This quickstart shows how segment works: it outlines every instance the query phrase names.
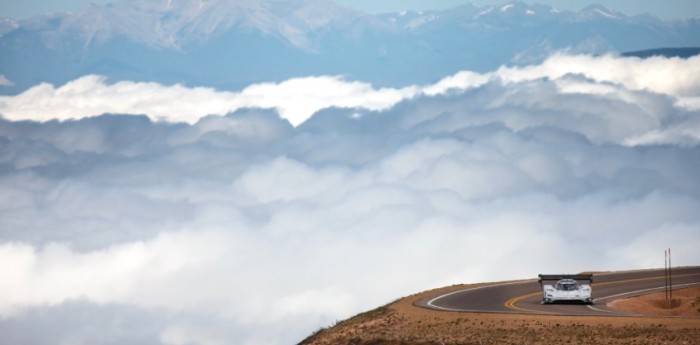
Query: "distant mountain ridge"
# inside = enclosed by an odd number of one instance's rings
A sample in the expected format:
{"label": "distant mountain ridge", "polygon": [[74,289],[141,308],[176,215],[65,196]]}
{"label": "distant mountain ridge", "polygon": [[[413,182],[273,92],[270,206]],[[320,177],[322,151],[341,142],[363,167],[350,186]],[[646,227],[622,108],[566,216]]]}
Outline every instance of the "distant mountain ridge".
{"label": "distant mountain ridge", "polygon": [[665,21],[649,16],[629,16],[598,5],[590,6],[578,12],[561,11],[549,6],[512,2],[497,6],[464,5],[443,11],[406,12],[372,15],[322,0],[121,0],[109,5],[89,5],[74,13],[51,15],[22,20],[0,20],[0,75],[9,81],[0,90],[4,94],[20,92],[40,82],[61,84],[87,74],[102,74],[113,80],[126,79],[209,86],[225,89],[237,89],[250,83],[281,80],[293,77],[324,74],[341,75],[383,86],[429,83],[460,70],[486,71],[504,64],[524,64],[538,62],[553,52],[564,49],[577,53],[603,54],[666,47],[700,46],[700,19]]}
{"label": "distant mountain ridge", "polygon": [[324,1],[316,0],[265,1],[253,0],[168,0],[164,1],[142,0],[122,0],[113,5],[101,6],[92,4],[62,21],[58,31],[78,33],[89,45],[95,39],[103,41],[116,36],[124,36],[133,41],[156,48],[168,48],[179,50],[185,45],[203,43],[230,30],[236,30],[257,32],[283,40],[300,49],[311,49],[311,34],[325,29],[330,26],[343,27],[356,20],[365,22],[368,27],[372,26],[372,17],[363,13],[343,8]]}
{"label": "distant mountain ridge", "polygon": [[634,57],[646,58],[656,56],[660,56],[669,58],[673,57],[684,58],[694,57],[692,56],[700,55],[700,47],[685,47],[683,48],[662,48],[645,50],[641,51],[631,52],[626,52],[622,54],[623,56]]}

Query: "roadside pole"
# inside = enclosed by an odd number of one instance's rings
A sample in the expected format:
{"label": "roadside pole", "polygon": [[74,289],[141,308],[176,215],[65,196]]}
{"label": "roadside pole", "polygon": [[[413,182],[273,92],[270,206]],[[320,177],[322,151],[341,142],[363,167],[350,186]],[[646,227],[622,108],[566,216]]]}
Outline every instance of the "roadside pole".
{"label": "roadside pole", "polygon": [[669,247],[668,251],[669,271],[669,297],[671,305],[671,308],[673,308],[672,287],[672,273],[671,254],[671,250]]}
{"label": "roadside pole", "polygon": [[668,269],[668,250],[664,249],[664,280],[665,278],[664,285],[665,299],[664,302],[667,309],[669,305],[669,285],[668,280],[669,282]]}
{"label": "roadside pole", "polygon": [[664,253],[665,257],[664,260],[665,290],[665,304],[667,309],[673,308],[672,287],[672,269],[671,252],[671,248],[667,248]]}

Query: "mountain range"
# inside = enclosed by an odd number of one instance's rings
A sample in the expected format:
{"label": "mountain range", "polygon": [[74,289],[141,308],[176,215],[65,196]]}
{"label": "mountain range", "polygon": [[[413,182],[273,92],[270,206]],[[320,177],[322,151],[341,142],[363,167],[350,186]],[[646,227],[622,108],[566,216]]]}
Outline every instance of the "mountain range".
{"label": "mountain range", "polygon": [[112,80],[152,81],[169,84],[179,83],[235,90],[252,83],[287,79],[292,77],[327,74],[367,81],[379,86],[394,86],[431,82],[460,70],[487,71],[505,64],[526,64],[538,62],[558,50],[590,54],[618,53],[659,48],[700,46],[700,18],[664,21],[649,15],[629,16],[598,5],[590,6],[579,11],[561,11],[549,6],[514,2],[496,6],[463,5],[448,10],[370,14],[340,6],[328,1],[320,0],[121,0],[109,5],[89,5],[74,13],[54,14],[22,20],[0,19],[0,94],[15,94],[41,82],[61,84],[87,74],[101,74]]}

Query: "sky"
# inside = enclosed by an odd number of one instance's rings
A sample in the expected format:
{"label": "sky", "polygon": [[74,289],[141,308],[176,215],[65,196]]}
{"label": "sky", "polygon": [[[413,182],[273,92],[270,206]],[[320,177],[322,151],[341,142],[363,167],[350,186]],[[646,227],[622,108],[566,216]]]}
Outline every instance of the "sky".
{"label": "sky", "polygon": [[[651,0],[600,0],[592,2],[602,4],[611,8],[630,14],[638,14],[649,13],[664,19],[684,18],[700,16],[700,2],[693,0],[669,0],[665,1]],[[0,0],[0,17],[22,18],[37,15],[58,12],[74,11],[90,3],[106,4],[113,1],[105,0],[26,0],[22,1]],[[461,4],[470,1],[450,0],[386,0],[382,1],[366,0],[336,0],[337,3],[356,8],[369,12],[386,12],[390,11],[434,9],[445,8]],[[548,4],[560,9],[577,10],[593,3],[587,0],[574,0],[570,1],[554,0],[540,0],[531,2]],[[484,5],[500,5],[508,1],[480,0],[473,0],[472,3]]]}

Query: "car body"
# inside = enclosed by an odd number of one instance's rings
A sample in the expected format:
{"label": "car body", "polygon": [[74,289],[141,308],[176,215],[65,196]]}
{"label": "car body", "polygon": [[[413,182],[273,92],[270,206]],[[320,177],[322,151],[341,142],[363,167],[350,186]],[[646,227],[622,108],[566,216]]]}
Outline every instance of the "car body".
{"label": "car body", "polygon": [[[540,280],[543,290],[542,304],[548,304],[563,301],[579,301],[588,304],[592,304],[593,302],[591,282],[592,284],[592,275],[540,275]],[[548,280],[556,280],[556,284],[543,284],[543,282]],[[588,281],[588,284],[581,284],[578,280]]]}

